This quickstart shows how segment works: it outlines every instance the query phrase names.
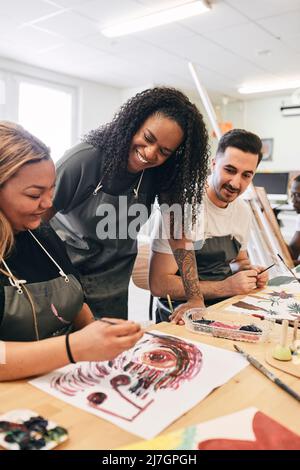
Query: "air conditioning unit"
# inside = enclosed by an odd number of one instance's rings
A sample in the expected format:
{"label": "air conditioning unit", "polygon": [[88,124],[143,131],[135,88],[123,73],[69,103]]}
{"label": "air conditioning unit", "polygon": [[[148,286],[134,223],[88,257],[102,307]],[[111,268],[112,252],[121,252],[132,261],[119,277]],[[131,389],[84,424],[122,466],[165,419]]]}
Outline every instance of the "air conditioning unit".
{"label": "air conditioning unit", "polygon": [[295,116],[299,116],[300,114],[300,103],[299,105],[283,106],[280,107],[280,110],[282,114],[282,116],[288,116],[286,117]]}

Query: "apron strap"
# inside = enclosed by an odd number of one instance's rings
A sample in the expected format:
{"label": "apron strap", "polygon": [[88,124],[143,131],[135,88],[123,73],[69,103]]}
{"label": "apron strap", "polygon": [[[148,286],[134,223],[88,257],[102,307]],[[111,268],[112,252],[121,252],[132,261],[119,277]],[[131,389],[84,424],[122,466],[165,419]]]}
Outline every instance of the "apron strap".
{"label": "apron strap", "polygon": [[[136,188],[133,189],[133,193],[136,200],[138,197],[140,186],[143,178],[144,172],[146,170],[143,170],[140,177],[137,185]],[[102,182],[105,176],[106,176],[106,172],[101,179],[93,192],[93,196],[96,196],[100,190],[101,188],[102,190],[103,186]]]}
{"label": "apron strap", "polygon": [[[19,280],[14,276],[6,262],[5,262],[3,258],[1,258],[3,264],[10,275],[8,278],[11,285],[17,289],[18,294],[22,294],[23,292],[22,288],[22,284],[24,284],[28,281],[24,280]],[[45,248],[30,230],[27,230],[30,234],[39,245],[54,264],[55,264],[59,271],[60,276],[63,277],[66,283],[69,283],[69,278],[60,266],[53,258],[48,252]]]}
{"label": "apron strap", "polygon": [[48,252],[45,248],[35,236],[29,229],[28,231],[34,239],[36,241],[46,254],[56,266],[58,268],[59,272],[60,275],[64,278],[65,282],[69,283],[69,279],[68,277],[64,272],[60,266],[53,258]]}
{"label": "apron strap", "polygon": [[133,189],[134,196],[137,200],[138,197],[139,189],[143,178],[144,172],[146,170],[143,170],[138,182],[137,187]]}
{"label": "apron strap", "polygon": [[23,292],[21,285],[26,283],[28,281],[24,280],[19,280],[15,278],[9,267],[2,257],[2,262],[10,275],[8,278],[11,285],[17,289],[18,294],[22,294]]}

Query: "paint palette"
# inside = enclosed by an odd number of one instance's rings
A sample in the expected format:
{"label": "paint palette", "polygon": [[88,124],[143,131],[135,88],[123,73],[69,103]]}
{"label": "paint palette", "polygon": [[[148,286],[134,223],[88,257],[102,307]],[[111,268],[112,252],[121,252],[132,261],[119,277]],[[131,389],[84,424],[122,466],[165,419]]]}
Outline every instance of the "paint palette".
{"label": "paint palette", "polygon": [[59,426],[55,423],[47,420],[32,410],[24,409],[17,409],[0,416],[0,446],[9,450],[48,450],[52,449],[64,441],[68,438],[68,433],[66,429]]}
{"label": "paint palette", "polygon": [[216,337],[238,341],[253,342],[261,342],[267,340],[269,331],[265,328],[252,324],[241,325],[232,321],[227,321],[225,322],[216,320],[206,319],[202,316],[203,312],[202,309],[191,309],[186,312],[184,316],[185,325],[188,330],[198,333],[207,334]]}

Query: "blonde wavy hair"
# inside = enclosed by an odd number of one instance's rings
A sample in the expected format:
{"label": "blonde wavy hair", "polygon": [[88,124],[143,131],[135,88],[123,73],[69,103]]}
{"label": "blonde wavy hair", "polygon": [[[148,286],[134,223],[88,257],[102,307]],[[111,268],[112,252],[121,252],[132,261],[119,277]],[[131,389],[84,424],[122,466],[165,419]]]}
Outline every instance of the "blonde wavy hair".
{"label": "blonde wavy hair", "polygon": [[[18,124],[6,121],[0,121],[0,189],[18,172],[23,165],[50,159],[50,149],[42,142]],[[14,235],[13,230],[8,220],[0,209],[0,259],[6,257],[12,247],[14,242]]]}

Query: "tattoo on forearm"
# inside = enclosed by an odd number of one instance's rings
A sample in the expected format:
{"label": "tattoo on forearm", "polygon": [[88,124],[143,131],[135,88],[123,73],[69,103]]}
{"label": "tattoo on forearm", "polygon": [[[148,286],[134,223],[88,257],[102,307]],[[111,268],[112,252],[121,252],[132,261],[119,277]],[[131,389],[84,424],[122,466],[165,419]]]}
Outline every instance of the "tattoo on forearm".
{"label": "tattoo on forearm", "polygon": [[203,298],[203,296],[200,289],[195,254],[193,250],[177,249],[174,252],[174,256],[178,265],[181,276],[186,294],[188,300],[189,299],[195,297]]}

